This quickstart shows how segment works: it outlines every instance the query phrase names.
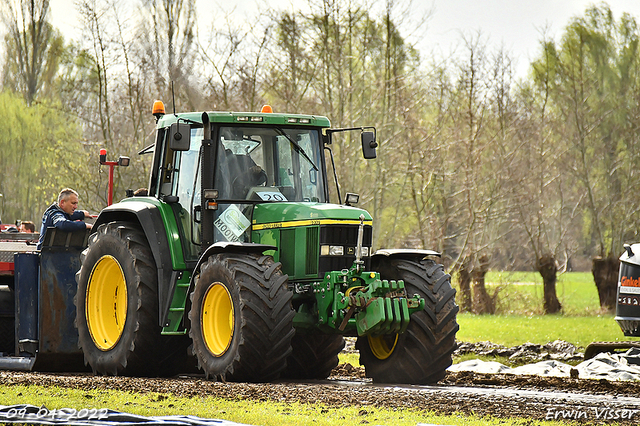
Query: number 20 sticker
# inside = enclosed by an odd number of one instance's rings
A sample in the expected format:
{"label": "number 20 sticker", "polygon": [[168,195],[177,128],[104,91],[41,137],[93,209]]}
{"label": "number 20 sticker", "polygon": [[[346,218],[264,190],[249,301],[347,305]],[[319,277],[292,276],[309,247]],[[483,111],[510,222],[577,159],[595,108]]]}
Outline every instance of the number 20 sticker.
{"label": "number 20 sticker", "polygon": [[256,193],[260,198],[261,200],[266,201],[273,201],[284,202],[288,201],[285,196],[281,193],[277,191],[261,191]]}

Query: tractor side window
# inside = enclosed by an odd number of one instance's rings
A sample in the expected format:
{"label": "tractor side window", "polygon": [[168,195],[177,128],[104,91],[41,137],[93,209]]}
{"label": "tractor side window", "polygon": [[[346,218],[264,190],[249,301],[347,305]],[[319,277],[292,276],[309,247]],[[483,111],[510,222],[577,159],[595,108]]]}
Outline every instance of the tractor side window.
{"label": "tractor side window", "polygon": [[173,194],[179,197],[179,202],[185,207],[189,206],[196,190],[194,186],[195,179],[199,169],[199,160],[200,148],[203,137],[203,128],[193,128],[191,131],[191,143],[189,151],[180,151],[176,153],[175,169],[177,172],[174,182]]}
{"label": "tractor side window", "polygon": [[[302,192],[302,199],[305,201],[319,202],[319,199],[318,195],[322,188],[319,184],[320,174],[314,167],[319,167],[318,155],[313,155],[314,164],[303,159],[299,160],[300,166],[300,188]],[[316,154],[316,150],[314,150],[311,138],[309,133],[301,133],[298,137],[298,143],[304,151],[312,154]]]}
{"label": "tractor side window", "polygon": [[[284,136],[278,136],[277,139],[278,160],[277,169],[277,186],[284,188],[288,188],[284,192],[293,192],[294,184],[294,176],[293,169],[292,152],[289,141]],[[291,199],[295,198],[295,194],[291,194]]]}
{"label": "tractor side window", "polygon": [[199,231],[193,229],[194,222],[192,217],[194,205],[199,205],[200,192],[196,183],[199,170],[199,158],[201,142],[203,138],[203,128],[193,128],[191,131],[191,144],[189,150],[177,152],[174,166],[175,174],[174,185],[172,193],[178,197],[177,218],[183,231],[182,237],[184,254],[186,259],[197,259],[199,248],[196,241],[192,238],[194,234],[199,235]]}
{"label": "tractor side window", "polygon": [[159,197],[171,194],[172,186],[173,171],[174,169],[173,164],[175,160],[173,155],[173,151],[167,148],[167,143],[168,132],[164,132],[162,140],[161,146],[158,146],[158,141],[156,146],[159,170],[158,171],[155,184],[155,190],[152,192]]}

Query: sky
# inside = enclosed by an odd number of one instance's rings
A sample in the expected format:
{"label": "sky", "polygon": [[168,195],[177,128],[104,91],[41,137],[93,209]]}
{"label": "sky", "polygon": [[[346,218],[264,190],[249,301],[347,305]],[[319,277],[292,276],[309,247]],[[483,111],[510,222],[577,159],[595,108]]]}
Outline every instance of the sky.
{"label": "sky", "polygon": [[[417,35],[417,45],[423,58],[433,53],[443,58],[460,50],[462,36],[474,36],[480,33],[483,40],[490,49],[502,46],[516,59],[516,75],[523,77],[526,73],[530,62],[537,54],[542,33],[546,29],[547,34],[557,40],[572,17],[583,15],[587,7],[597,2],[584,0],[413,0],[413,17],[428,15],[426,30]],[[246,18],[265,6],[277,9],[290,9],[307,5],[307,0],[227,0],[223,3],[215,0],[195,0],[200,21],[213,19],[217,8],[233,12],[231,16],[251,22]],[[66,37],[78,39],[80,35],[78,19],[73,0],[50,0],[52,24],[62,30]],[[640,19],[640,0],[609,0],[608,2],[617,20],[624,11]],[[409,35],[411,28],[404,27]]]}

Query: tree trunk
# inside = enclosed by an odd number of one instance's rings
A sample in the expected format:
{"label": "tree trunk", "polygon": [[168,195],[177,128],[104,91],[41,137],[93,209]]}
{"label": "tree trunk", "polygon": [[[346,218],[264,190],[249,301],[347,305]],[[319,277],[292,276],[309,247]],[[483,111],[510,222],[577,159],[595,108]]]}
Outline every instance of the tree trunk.
{"label": "tree trunk", "polygon": [[557,297],[556,289],[557,271],[557,265],[554,255],[550,254],[543,254],[537,261],[536,268],[543,278],[543,283],[544,299],[543,306],[545,314],[553,314],[561,311],[562,306]]}
{"label": "tree trunk", "polygon": [[479,266],[475,268],[472,273],[473,275],[473,293],[474,298],[473,302],[474,312],[477,314],[495,314],[495,307],[494,298],[489,295],[485,286],[485,276],[488,271],[489,262],[488,261],[488,257],[483,255],[479,260]]}
{"label": "tree trunk", "polygon": [[616,306],[617,284],[620,264],[619,260],[611,255],[604,257],[595,257],[592,261],[592,272],[598,292],[601,307],[610,311],[614,310]]}
{"label": "tree trunk", "polygon": [[459,272],[459,276],[460,294],[458,302],[460,307],[460,312],[472,312],[473,310],[472,302],[471,283],[471,272],[469,267],[468,262],[463,262],[460,268]]}

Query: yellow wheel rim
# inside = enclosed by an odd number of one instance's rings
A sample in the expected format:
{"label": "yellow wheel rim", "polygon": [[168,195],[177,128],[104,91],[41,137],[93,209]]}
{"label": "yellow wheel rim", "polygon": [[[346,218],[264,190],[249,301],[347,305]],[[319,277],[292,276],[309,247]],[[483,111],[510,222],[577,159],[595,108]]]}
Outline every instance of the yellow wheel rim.
{"label": "yellow wheel rim", "polygon": [[231,295],[226,287],[220,283],[215,283],[207,290],[202,303],[202,313],[201,322],[204,341],[209,351],[216,357],[222,356],[226,352],[230,345],[233,337],[234,327],[234,309]]}
{"label": "yellow wheel rim", "polygon": [[398,339],[398,334],[390,335],[374,337],[368,336],[369,346],[372,352],[375,357],[381,360],[387,359],[393,352],[396,346]]}
{"label": "yellow wheel rim", "polygon": [[91,273],[87,287],[85,312],[88,328],[93,341],[100,350],[107,351],[111,349],[118,343],[124,328],[127,310],[127,292],[125,276],[119,263],[113,256],[105,255],[95,264]]}

